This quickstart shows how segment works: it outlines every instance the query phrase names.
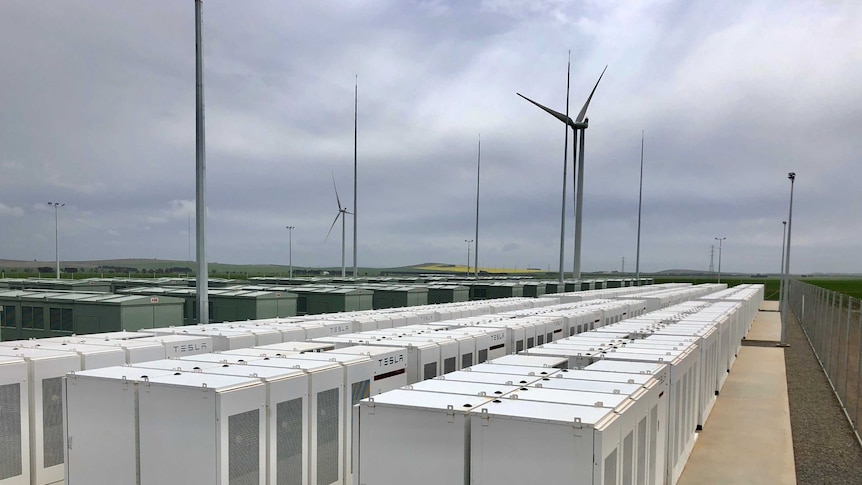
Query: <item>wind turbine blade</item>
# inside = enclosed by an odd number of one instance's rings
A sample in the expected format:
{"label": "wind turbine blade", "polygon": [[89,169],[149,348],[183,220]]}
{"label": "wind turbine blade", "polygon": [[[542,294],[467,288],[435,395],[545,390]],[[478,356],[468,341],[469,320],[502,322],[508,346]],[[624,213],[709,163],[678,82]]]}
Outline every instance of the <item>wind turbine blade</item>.
{"label": "wind turbine blade", "polygon": [[325,243],[328,239],[329,234],[330,235],[333,228],[336,223],[337,223],[338,219],[341,215],[341,211],[339,211],[330,228],[325,239]]}
{"label": "wind turbine blade", "polygon": [[342,210],[342,206],[340,202],[340,199],[338,195],[337,188],[334,177],[334,173],[332,176],[333,184],[337,201],[338,207],[340,212]]}
{"label": "wind turbine blade", "polygon": [[582,109],[579,113],[576,119],[576,123],[582,123],[586,115],[586,113],[592,98],[600,81],[608,66],[606,65],[599,77],[594,87],[586,101]]}
{"label": "wind turbine blade", "polygon": [[570,117],[561,113],[551,109],[532,100],[524,96],[519,93],[515,93],[519,96],[543,110],[550,114],[562,122],[573,128],[574,128],[574,123]]}

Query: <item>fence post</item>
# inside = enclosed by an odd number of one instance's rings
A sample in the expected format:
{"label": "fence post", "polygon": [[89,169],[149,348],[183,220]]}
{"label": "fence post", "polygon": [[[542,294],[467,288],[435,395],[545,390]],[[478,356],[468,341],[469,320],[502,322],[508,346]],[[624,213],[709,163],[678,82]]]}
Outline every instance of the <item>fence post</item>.
{"label": "fence post", "polygon": [[845,342],[844,349],[845,355],[843,372],[844,370],[844,383],[842,400],[845,406],[848,404],[847,395],[847,388],[849,380],[849,357],[850,347],[849,343],[850,337],[850,322],[852,306],[852,300],[848,295],[847,302],[847,314],[846,321]]}
{"label": "fence post", "polygon": [[857,328],[857,332],[859,336],[857,348],[857,364],[856,387],[856,394],[854,418],[854,429],[858,430],[860,402],[860,390],[862,390],[862,382],[859,381],[862,379],[862,355],[859,354],[862,352],[862,300],[858,300],[859,306],[859,320]]}

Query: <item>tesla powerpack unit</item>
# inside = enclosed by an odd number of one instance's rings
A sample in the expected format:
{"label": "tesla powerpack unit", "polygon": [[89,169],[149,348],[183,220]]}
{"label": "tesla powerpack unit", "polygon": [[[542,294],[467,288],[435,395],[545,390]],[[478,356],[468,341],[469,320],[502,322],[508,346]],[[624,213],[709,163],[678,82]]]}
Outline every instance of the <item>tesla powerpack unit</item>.
{"label": "tesla powerpack unit", "polygon": [[21,358],[14,357],[0,356],[0,421],[3,430],[0,436],[0,479],[0,485],[30,485],[29,448],[29,416],[28,409],[29,405],[28,382],[28,364]]}
{"label": "tesla powerpack unit", "polygon": [[66,485],[85,485],[101,483],[136,483],[140,470],[138,464],[138,447],[139,439],[137,394],[139,382],[161,375],[170,375],[173,371],[137,368],[122,366],[83,371],[68,374],[65,381],[66,459]]}
{"label": "tesla powerpack unit", "polygon": [[[399,389],[363,400],[354,409],[354,445],[355,483],[383,485],[429,485],[469,483],[470,411],[494,398]],[[515,483],[503,481],[499,483]]]}
{"label": "tesla powerpack unit", "polygon": [[163,485],[169,483],[203,483],[221,485],[230,485],[236,483],[265,485],[266,459],[266,388],[261,379],[199,373],[182,373],[178,375],[156,376],[141,384],[138,391],[139,420],[140,485]]}
{"label": "tesla powerpack unit", "polygon": [[30,468],[30,484],[35,485],[45,485],[61,482],[64,478],[64,458],[63,379],[67,373],[81,370],[81,358],[76,353],[26,348],[0,348],[0,356],[20,358],[27,363],[28,399],[28,409],[23,411],[28,413],[29,428],[29,462],[23,465]]}

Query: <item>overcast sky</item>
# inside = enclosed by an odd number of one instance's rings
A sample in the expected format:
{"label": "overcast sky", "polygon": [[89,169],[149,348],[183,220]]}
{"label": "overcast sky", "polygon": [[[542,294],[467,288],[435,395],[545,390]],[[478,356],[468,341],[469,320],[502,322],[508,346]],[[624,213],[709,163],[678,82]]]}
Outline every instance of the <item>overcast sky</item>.
{"label": "overcast sky", "polygon": [[[481,133],[480,267],[558,268],[564,125],[515,95],[516,91],[565,112],[567,50],[571,49],[571,114],[578,113],[604,65],[609,66],[590,106],[586,141],[583,244],[584,271],[635,268],[641,129],[646,130],[641,270],[707,269],[714,237],[723,237],[723,271],[778,272],[790,191],[787,171],[796,171],[791,267],[794,272],[862,272],[862,189],[862,3],[855,1],[627,1],[505,0],[245,1],[207,0],[204,4],[208,259],[219,263],[288,263],[288,225],[293,225],[293,263],[300,266],[340,265],[341,223],[323,242],[338,210],[332,180],[334,176],[342,203],[353,211],[353,132],[354,82],[358,75],[358,265],[388,267],[428,262],[466,263],[466,239],[474,239],[477,145]],[[185,260],[194,256],[195,163],[195,75],[194,2],[170,0],[2,0],[0,12],[0,259],[54,259],[54,211],[46,201],[63,201],[59,224],[61,259],[76,260],[141,257]],[[571,270],[573,247],[572,181],[568,183],[565,267]],[[352,219],[348,219],[348,267],[351,263]]]}

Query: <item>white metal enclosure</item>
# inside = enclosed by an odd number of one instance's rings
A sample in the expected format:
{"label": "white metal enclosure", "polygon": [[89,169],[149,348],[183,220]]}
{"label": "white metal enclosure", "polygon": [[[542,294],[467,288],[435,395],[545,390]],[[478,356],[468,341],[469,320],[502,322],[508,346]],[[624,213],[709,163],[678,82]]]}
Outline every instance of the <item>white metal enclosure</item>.
{"label": "white metal enclosure", "polygon": [[220,485],[247,484],[265,485],[266,481],[266,426],[266,389],[261,379],[197,373],[182,373],[178,375],[158,376],[140,384],[138,392],[140,435],[140,485],[163,485],[169,483],[203,483]]}
{"label": "white metal enclosure", "polygon": [[206,373],[243,377],[259,378],[265,385],[267,390],[266,425],[266,483],[305,483],[308,479],[308,420],[308,376],[300,370],[252,365],[234,365],[226,367],[207,368]]}
{"label": "white metal enclosure", "polygon": [[64,432],[62,380],[66,373],[81,370],[81,358],[74,353],[37,349],[0,347],[0,356],[17,357],[25,361],[28,367],[28,420],[30,424],[29,437],[29,463],[25,465],[30,467],[30,483],[34,485],[45,485],[64,481]]}
{"label": "white metal enclosure", "polygon": [[354,462],[357,466],[355,483],[373,485],[419,485],[464,484],[469,481],[469,461],[470,439],[469,411],[487,402],[493,398],[409,390],[394,390],[376,397],[363,400],[354,409]]}
{"label": "white metal enclosure", "polygon": [[153,377],[172,374],[172,371],[127,367],[123,366],[81,371],[68,374],[65,380],[65,403],[64,407],[66,450],[66,464],[65,473],[66,485],[85,485],[101,483],[136,483],[140,470],[138,464],[139,429],[138,425],[138,383]]}
{"label": "white metal enclosure", "polygon": [[344,480],[343,467],[343,415],[345,394],[343,370],[341,366],[332,362],[320,362],[290,358],[277,358],[249,362],[254,365],[303,370],[309,377],[309,408],[308,412],[309,442],[308,462],[309,466],[309,483],[328,485],[340,483]]}
{"label": "white metal enclosure", "polygon": [[[605,485],[616,485],[620,483],[619,471],[620,439],[621,433],[619,415],[611,409],[577,405],[502,398],[482,405],[471,412],[471,450],[470,483],[477,485],[511,483],[536,483],[537,471],[541,470],[541,483],[567,483]],[[522,466],[526,462],[533,466]]]}
{"label": "white metal enclosure", "polygon": [[0,428],[2,432],[0,436],[0,485],[30,485],[29,417],[28,364],[21,358],[0,356]]}

